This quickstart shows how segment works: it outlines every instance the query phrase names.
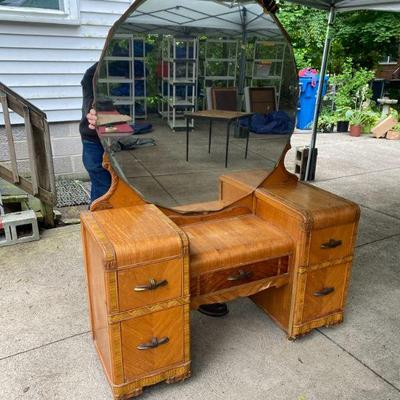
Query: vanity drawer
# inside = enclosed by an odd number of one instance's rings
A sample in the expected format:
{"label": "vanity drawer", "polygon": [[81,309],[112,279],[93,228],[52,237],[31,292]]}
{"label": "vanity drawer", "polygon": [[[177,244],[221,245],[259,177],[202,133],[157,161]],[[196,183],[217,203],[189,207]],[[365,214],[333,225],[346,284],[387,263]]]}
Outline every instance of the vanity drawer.
{"label": "vanity drawer", "polygon": [[331,227],[311,232],[311,240],[309,260],[310,265],[316,264],[341,258],[352,255],[353,249],[353,242],[354,224],[350,224],[346,225],[342,225],[335,227]]}
{"label": "vanity drawer", "polygon": [[346,289],[347,279],[351,263],[345,263],[324,268],[307,273],[306,278],[304,304],[302,322],[310,321],[338,311],[343,311]]}
{"label": "vanity drawer", "polygon": [[118,286],[119,310],[124,311],[176,298],[182,295],[183,259],[175,259],[166,262],[151,264],[140,267],[136,267],[125,270],[118,271]]}
{"label": "vanity drawer", "polygon": [[141,375],[148,375],[152,372],[166,367],[171,366],[184,360],[184,307],[180,306],[173,308],[149,314],[140,317],[121,322],[121,339],[123,364],[125,380],[129,382]]}
{"label": "vanity drawer", "polygon": [[270,277],[278,276],[288,272],[288,256],[264,261],[253,264],[231,268],[223,269],[200,275],[200,293],[201,295],[214,292],[225,289],[260,280]]}

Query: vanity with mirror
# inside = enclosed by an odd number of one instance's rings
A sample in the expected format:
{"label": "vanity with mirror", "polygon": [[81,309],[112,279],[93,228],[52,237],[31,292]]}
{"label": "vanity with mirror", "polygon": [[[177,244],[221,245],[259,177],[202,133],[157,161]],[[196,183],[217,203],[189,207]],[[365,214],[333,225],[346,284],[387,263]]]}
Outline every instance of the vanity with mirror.
{"label": "vanity with mirror", "polygon": [[[105,146],[104,165],[112,176],[111,190],[91,205],[90,211],[82,214],[82,233],[93,340],[116,400],[142,394],[143,388],[164,381],[171,383],[190,377],[190,309],[197,309],[200,305],[226,302],[241,297],[249,297],[293,339],[316,328],[342,323],[359,217],[359,207],[354,203],[302,182],[285,168],[284,159],[289,148],[297,107],[298,83],[295,63],[289,39],[275,16],[267,13],[257,1],[224,2],[208,0],[137,0],[111,29],[98,66],[94,85],[99,134]],[[151,133],[137,134],[144,120],[152,125]],[[228,128],[224,119],[230,112],[239,116]]]}

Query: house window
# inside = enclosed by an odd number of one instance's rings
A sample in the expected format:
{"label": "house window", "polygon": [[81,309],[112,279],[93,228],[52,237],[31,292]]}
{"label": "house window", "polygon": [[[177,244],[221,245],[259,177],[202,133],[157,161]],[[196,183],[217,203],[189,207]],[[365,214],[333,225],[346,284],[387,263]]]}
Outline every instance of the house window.
{"label": "house window", "polygon": [[8,21],[35,22],[69,24],[79,24],[79,0],[0,0],[0,19]]}
{"label": "house window", "polygon": [[56,0],[0,0],[0,5],[3,6],[14,7],[33,8],[46,9],[57,10],[61,10],[62,8],[62,1]]}

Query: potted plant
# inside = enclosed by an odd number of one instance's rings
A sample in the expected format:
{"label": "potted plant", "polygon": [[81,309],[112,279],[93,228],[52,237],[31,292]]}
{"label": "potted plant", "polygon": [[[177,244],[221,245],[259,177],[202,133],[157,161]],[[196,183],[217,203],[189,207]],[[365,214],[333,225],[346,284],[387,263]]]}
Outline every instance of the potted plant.
{"label": "potted plant", "polygon": [[331,112],[322,112],[318,120],[318,129],[320,132],[327,133],[332,133],[334,130],[335,125],[337,121],[335,114]]}
{"label": "potted plant", "polygon": [[345,64],[344,62],[342,73],[337,75],[333,79],[334,84],[336,87],[336,91],[333,98],[336,107],[337,127],[337,132],[348,132],[349,116],[348,112],[352,109],[359,109],[362,103],[371,98],[372,92],[369,87],[369,83],[374,77],[374,72],[363,69],[354,70],[352,64],[352,58],[347,58]]}
{"label": "potted plant", "polygon": [[337,128],[337,132],[343,132],[347,133],[349,129],[349,121],[346,115],[351,109],[350,107],[344,107],[336,110]]}
{"label": "potted plant", "polygon": [[361,136],[363,123],[364,121],[364,115],[362,110],[356,110],[352,112],[350,118],[349,116],[350,128],[350,136],[357,137]]}
{"label": "potted plant", "polygon": [[370,108],[363,111],[363,133],[371,133],[372,128],[380,121],[380,117],[381,117],[380,113]]}

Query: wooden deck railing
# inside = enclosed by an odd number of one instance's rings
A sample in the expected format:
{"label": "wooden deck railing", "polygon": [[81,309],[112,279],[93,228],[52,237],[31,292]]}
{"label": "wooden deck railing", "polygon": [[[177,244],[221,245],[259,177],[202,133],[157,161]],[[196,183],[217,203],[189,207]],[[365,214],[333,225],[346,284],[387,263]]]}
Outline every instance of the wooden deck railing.
{"label": "wooden deck railing", "polygon": [[[41,203],[41,209],[45,226],[54,226],[54,221],[53,208],[56,202],[56,191],[52,153],[49,129],[46,114],[30,103],[22,97],[0,82],[0,99],[2,107],[10,161],[10,168],[7,168],[4,164],[0,164],[0,177],[39,199]],[[19,173],[9,109],[22,117],[24,121],[29,158],[30,176],[23,176]]]}

